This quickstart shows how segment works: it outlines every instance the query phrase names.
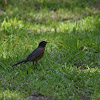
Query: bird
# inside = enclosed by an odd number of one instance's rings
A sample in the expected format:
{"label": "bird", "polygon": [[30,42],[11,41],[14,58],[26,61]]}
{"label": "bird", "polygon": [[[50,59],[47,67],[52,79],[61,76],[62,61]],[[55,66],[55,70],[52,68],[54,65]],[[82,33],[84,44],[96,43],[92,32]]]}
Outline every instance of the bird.
{"label": "bird", "polygon": [[33,66],[35,61],[37,65],[37,61],[41,59],[43,57],[45,50],[46,43],[47,44],[50,42],[43,41],[41,42],[40,42],[37,48],[30,54],[29,55],[27,58],[13,65],[12,67],[16,66],[22,63],[31,62],[33,62]]}

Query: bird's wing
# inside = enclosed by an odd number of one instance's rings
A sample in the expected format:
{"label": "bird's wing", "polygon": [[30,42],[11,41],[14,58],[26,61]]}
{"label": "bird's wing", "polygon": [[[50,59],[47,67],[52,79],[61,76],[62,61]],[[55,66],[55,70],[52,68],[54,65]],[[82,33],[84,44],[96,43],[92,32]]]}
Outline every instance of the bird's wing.
{"label": "bird's wing", "polygon": [[41,48],[37,48],[27,57],[27,61],[33,61],[36,57],[40,56],[43,52],[43,49]]}

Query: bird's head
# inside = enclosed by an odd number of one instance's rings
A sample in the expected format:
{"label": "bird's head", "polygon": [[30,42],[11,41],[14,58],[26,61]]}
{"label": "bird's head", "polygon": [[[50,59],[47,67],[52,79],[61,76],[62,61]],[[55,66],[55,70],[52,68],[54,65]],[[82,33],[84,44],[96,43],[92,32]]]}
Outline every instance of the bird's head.
{"label": "bird's head", "polygon": [[39,47],[45,47],[47,43],[48,44],[50,42],[43,41],[39,43]]}

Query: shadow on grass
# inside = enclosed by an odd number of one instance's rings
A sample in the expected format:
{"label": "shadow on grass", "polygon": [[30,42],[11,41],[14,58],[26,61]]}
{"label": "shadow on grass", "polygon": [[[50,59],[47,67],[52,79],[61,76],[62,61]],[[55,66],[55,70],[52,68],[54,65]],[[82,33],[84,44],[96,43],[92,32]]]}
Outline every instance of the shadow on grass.
{"label": "shadow on grass", "polygon": [[[71,12],[70,18],[68,17],[69,18],[65,18],[62,20],[72,19],[74,19],[76,15],[76,17],[77,17],[81,15],[86,17],[87,16],[94,15],[92,14],[97,15],[100,11],[99,12],[100,7],[100,3],[99,0],[95,1],[97,0],[88,1],[90,0],[81,0],[83,1],[77,0],[72,1],[68,0],[70,1],[64,0],[63,1],[61,0],[54,1],[52,0],[48,1],[44,0],[43,1],[39,0],[41,1],[34,0],[30,0],[24,1],[26,0],[19,1],[21,0],[15,1],[11,0],[9,1],[8,2],[8,6],[1,7],[1,18],[3,18],[7,16],[10,17],[16,17],[20,19],[22,19],[22,18],[26,21],[32,22],[41,23],[44,21],[46,22],[46,21],[50,16],[52,16],[50,17],[55,16],[54,19],[52,17],[52,20],[57,19],[56,18],[57,14],[55,14],[57,10],[62,9],[63,9],[63,13],[62,12],[61,10],[60,14],[61,13],[58,17],[59,17],[58,20],[61,20],[61,18],[59,18],[63,15],[61,14],[65,14],[68,12]],[[51,11],[54,11],[54,13],[49,12]],[[48,15],[44,15],[47,13],[48,13]],[[43,11],[41,10],[46,9]],[[75,16],[72,15],[76,14]],[[2,9],[3,7],[3,11]],[[95,7],[95,11],[94,9]]]}
{"label": "shadow on grass", "polygon": [[[37,11],[39,8],[48,8],[49,10],[53,10],[61,8],[64,8],[71,9],[71,10],[75,8],[76,7],[82,8],[91,7],[100,8],[99,4],[100,6],[100,4],[99,0],[91,0],[93,1],[87,0],[80,0],[82,1],[78,0],[71,1],[69,0],[55,0],[57,1],[51,0],[50,1],[44,0],[40,1],[42,0],[26,0],[28,1],[22,0],[21,1],[19,0],[16,1],[10,0],[8,2],[8,4],[13,4],[17,6],[18,5],[24,5],[24,8],[26,8],[26,6],[29,6],[34,8],[35,7]],[[3,3],[2,1],[1,4]],[[18,4],[15,4],[16,3]]]}

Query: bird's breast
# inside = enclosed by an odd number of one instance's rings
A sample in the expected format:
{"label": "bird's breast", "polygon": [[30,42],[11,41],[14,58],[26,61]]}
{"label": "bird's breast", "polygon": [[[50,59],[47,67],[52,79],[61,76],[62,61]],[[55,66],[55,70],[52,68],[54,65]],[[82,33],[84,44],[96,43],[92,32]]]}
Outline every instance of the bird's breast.
{"label": "bird's breast", "polygon": [[43,57],[45,50],[45,48],[42,48],[43,52],[42,54],[34,59],[34,61],[38,61],[39,60]]}
{"label": "bird's breast", "polygon": [[42,48],[43,52],[45,51],[45,48]]}

